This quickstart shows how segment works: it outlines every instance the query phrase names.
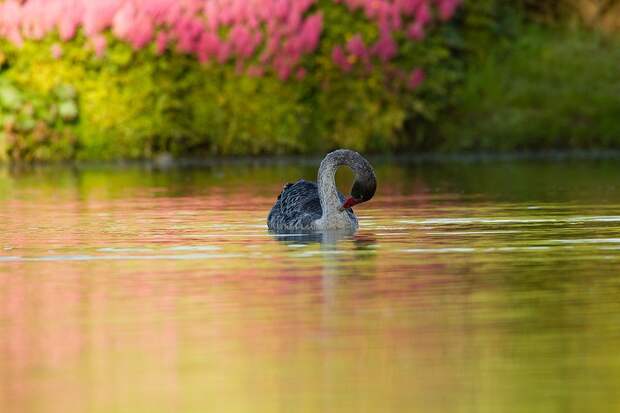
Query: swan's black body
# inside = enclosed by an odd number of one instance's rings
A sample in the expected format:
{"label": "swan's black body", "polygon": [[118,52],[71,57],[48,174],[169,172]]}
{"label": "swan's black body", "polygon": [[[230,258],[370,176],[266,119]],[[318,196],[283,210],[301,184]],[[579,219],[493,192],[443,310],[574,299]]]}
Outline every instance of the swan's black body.
{"label": "swan's black body", "polygon": [[[269,214],[268,219],[268,228],[272,230],[287,230],[291,229],[304,230],[313,230],[313,222],[321,218],[323,214],[319,196],[318,187],[316,183],[307,181],[302,179],[293,184],[291,183],[286,184]],[[345,210],[351,220],[357,223],[357,219],[351,209]],[[341,202],[345,202],[346,198],[342,193],[337,192]]]}
{"label": "swan's black body", "polygon": [[[356,230],[358,226],[358,221],[350,207],[368,201],[374,196],[376,188],[376,179],[374,171],[369,162],[357,152],[345,149],[340,149],[327,154],[320,164],[316,183],[303,180],[285,186],[271,210],[267,220],[269,230],[279,231],[350,230]],[[347,198],[337,190],[335,179],[336,171],[341,166],[347,166],[352,169],[355,174],[355,179],[351,189],[351,196]]]}

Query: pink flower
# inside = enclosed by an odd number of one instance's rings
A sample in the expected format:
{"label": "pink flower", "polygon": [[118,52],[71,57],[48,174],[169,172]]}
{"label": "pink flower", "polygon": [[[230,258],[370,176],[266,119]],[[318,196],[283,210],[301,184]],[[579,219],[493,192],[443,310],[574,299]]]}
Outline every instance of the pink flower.
{"label": "pink flower", "polygon": [[248,76],[253,77],[260,77],[264,74],[264,70],[263,68],[258,66],[253,65],[249,67],[248,66],[247,72],[246,72]]}
{"label": "pink flower", "polygon": [[139,49],[143,47],[151,41],[153,35],[154,29],[153,24],[150,18],[146,15],[142,15],[136,17],[133,23],[132,29],[126,34],[125,38],[132,44],[135,49]]}
{"label": "pink flower", "polygon": [[113,30],[114,34],[120,38],[125,38],[130,33],[133,28],[136,15],[136,11],[134,6],[132,2],[126,2],[118,11],[115,15],[112,22],[113,24]]}
{"label": "pink flower", "polygon": [[275,2],[276,3],[273,9],[274,15],[278,19],[282,20],[286,19],[287,16],[289,11],[289,2],[288,2],[284,0],[280,0]]}
{"label": "pink flower", "polygon": [[57,60],[61,58],[62,56],[62,48],[59,43],[54,43],[51,47],[51,53],[53,58]]}
{"label": "pink flower", "polygon": [[417,22],[422,26],[424,26],[430,22],[431,18],[431,13],[429,7],[427,3],[421,3],[419,7],[417,8],[416,17]]}
{"label": "pink flower", "polygon": [[290,76],[293,68],[291,62],[285,57],[281,55],[274,63],[274,68],[278,77],[282,80],[287,80]]}
{"label": "pink flower", "polygon": [[416,41],[422,40],[425,36],[425,32],[423,27],[420,23],[416,21],[410,25],[407,31],[407,36],[413,40],[418,40]]}
{"label": "pink flower", "polygon": [[334,63],[340,67],[343,71],[347,72],[351,71],[352,67],[351,63],[348,60],[341,47],[336,45],[332,51],[332,59]]}
{"label": "pink flower", "polygon": [[[202,62],[213,59],[221,63],[230,61],[247,74],[260,68],[261,72],[276,73],[280,78],[305,77],[305,69],[299,67],[299,61],[319,48],[324,24],[322,10],[326,5],[318,0],[0,0],[0,37],[20,46],[25,39],[34,40],[41,39],[57,30],[62,41],[69,41],[81,29],[99,57],[105,52],[106,39],[102,34],[109,29],[118,39],[130,43],[136,50],[152,44],[159,55],[173,45],[176,51],[193,55]],[[367,45],[360,34],[355,34],[344,43],[332,49],[331,57],[335,65],[348,73],[356,65],[370,69],[373,64],[379,64],[385,71],[399,66],[389,62],[397,56],[402,43],[423,40],[436,23],[452,18],[462,0],[331,0],[344,10],[357,14],[355,18],[367,19],[380,34],[375,44]],[[62,55],[61,44],[52,46],[51,53],[56,59]],[[255,59],[255,69],[245,69],[246,64]],[[420,73],[413,83],[417,85]],[[401,80],[407,80],[404,72]]]}
{"label": "pink flower", "polygon": [[287,33],[294,33],[299,29],[301,22],[301,14],[294,11],[290,13],[289,14],[285,27]]}
{"label": "pink flower", "polygon": [[107,46],[107,41],[104,35],[100,34],[91,37],[91,43],[97,57],[102,57],[104,53]]}
{"label": "pink flower", "polygon": [[[149,0],[141,3],[141,8],[143,8],[144,12],[150,16],[155,20],[159,22],[164,22],[165,18],[168,14],[172,14],[177,11],[172,11],[178,1],[176,0]],[[112,3],[112,1],[106,0],[100,0],[103,1]]]}
{"label": "pink flower", "polygon": [[168,39],[169,35],[167,33],[163,32],[159,32],[156,37],[156,50],[157,54],[161,54],[160,55],[164,53],[167,47]]}
{"label": "pink flower", "polygon": [[212,1],[207,1],[204,7],[204,14],[207,21],[207,26],[209,30],[213,31],[217,31],[219,24],[218,13],[216,3]]}
{"label": "pink flower", "polygon": [[230,40],[231,44],[237,55],[241,57],[246,58],[250,57],[254,53],[254,48],[253,39],[251,34],[245,27],[238,25],[233,28],[230,34]]}
{"label": "pink flower", "polygon": [[205,53],[205,55],[211,58],[216,56],[219,50],[221,41],[219,37],[215,33],[205,32],[201,37],[199,44],[199,51]]}
{"label": "pink flower", "polygon": [[439,15],[441,20],[446,21],[452,18],[459,4],[460,0],[439,0]]}
{"label": "pink flower", "polygon": [[21,35],[18,30],[10,30],[7,35],[7,38],[14,44],[20,48],[23,44],[23,39]]}
{"label": "pink flower", "polygon": [[391,34],[384,32],[379,39],[375,44],[372,49],[373,53],[377,56],[384,62],[388,61],[395,57],[398,51],[398,47],[396,43],[392,38]]}
{"label": "pink flower", "polygon": [[403,13],[409,16],[413,15],[415,11],[424,0],[397,0],[397,3],[400,7]]}
{"label": "pink flower", "polygon": [[229,59],[231,55],[231,47],[229,43],[225,42],[220,42],[219,45],[217,52],[217,58],[218,62],[222,64],[229,60]]}
{"label": "pink flower", "polygon": [[415,89],[420,86],[420,84],[424,81],[426,76],[423,70],[419,68],[417,68],[412,71],[409,76],[408,81],[408,87],[411,89]]}
{"label": "pink flower", "polygon": [[316,13],[306,19],[302,27],[300,32],[301,44],[301,48],[304,53],[309,53],[315,50],[318,44],[320,36],[322,30],[323,20],[322,14]]}
{"label": "pink flower", "polygon": [[78,24],[77,20],[74,20],[73,16],[68,15],[68,16],[61,17],[60,21],[58,23],[58,28],[61,40],[67,41],[71,39],[75,34]]}
{"label": "pink flower", "polygon": [[301,80],[305,78],[307,74],[307,70],[304,68],[299,68],[296,73],[295,77],[299,80]]}
{"label": "pink flower", "polygon": [[364,43],[360,34],[357,34],[351,38],[347,43],[347,51],[351,54],[360,58],[366,55],[367,51]]}
{"label": "pink flower", "polygon": [[87,35],[93,35],[100,32],[110,25],[113,18],[120,5],[119,0],[90,0],[84,3],[84,13],[82,19],[82,24],[84,31]]}

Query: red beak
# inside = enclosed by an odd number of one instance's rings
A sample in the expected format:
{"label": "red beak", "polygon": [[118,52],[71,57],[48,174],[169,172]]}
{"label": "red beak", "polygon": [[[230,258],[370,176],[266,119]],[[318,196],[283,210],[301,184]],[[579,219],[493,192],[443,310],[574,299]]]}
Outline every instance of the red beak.
{"label": "red beak", "polygon": [[339,209],[341,211],[343,211],[352,207],[355,205],[359,204],[361,201],[356,199],[352,197],[349,197],[342,205]]}

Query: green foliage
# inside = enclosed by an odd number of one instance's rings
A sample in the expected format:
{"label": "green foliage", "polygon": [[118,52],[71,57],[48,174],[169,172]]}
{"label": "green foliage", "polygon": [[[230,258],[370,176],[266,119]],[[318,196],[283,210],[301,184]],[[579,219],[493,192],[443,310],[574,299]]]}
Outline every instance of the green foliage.
{"label": "green foliage", "polygon": [[29,93],[24,93],[12,82],[5,78],[0,78],[0,123],[2,127],[0,134],[0,160],[9,157],[13,159],[29,161],[40,159],[64,159],[72,156],[75,139],[67,127],[77,120],[78,114],[75,90],[70,85],[62,84],[51,90],[49,96],[45,97],[41,95]]}
{"label": "green foliage", "polygon": [[[63,45],[54,36],[16,48],[6,43],[0,44],[0,158],[28,161],[67,159],[139,159],[167,152],[176,156],[215,154],[307,153],[325,151],[335,147],[348,147],[363,151],[390,151],[418,149],[503,149],[611,146],[619,147],[617,63],[620,59],[620,43],[612,39],[602,39],[592,33],[540,28],[528,20],[564,3],[550,0],[534,4],[526,0],[509,4],[496,0],[466,0],[454,20],[431,31],[423,42],[413,43],[399,39],[400,52],[390,68],[374,66],[370,69],[356,61],[351,72],[344,72],[332,62],[332,49],[359,33],[366,44],[372,44],[379,36],[376,25],[330,0],[322,0],[325,25],[318,51],[303,60],[307,73],[295,73],[285,82],[270,72],[258,77],[242,74],[234,64],[199,63],[194,57],[170,51],[157,56],[154,46],[137,51],[108,35],[106,53],[98,58],[83,35]],[[405,87],[402,74],[421,66],[428,75],[421,87],[413,91]]]}
{"label": "green foliage", "polygon": [[[339,146],[378,151],[415,146],[422,129],[409,126],[435,121],[453,84],[458,80],[458,66],[452,55],[450,42],[459,37],[454,28],[439,29],[432,32],[425,41],[416,44],[400,41],[404,46],[392,69],[386,71],[376,65],[370,70],[357,63],[351,73],[345,73],[332,62],[333,46],[344,44],[358,32],[368,45],[378,39],[377,25],[342,6],[326,0],[321,6],[325,23],[319,50],[304,60],[307,73],[295,73],[285,82],[270,73],[256,77],[240,73],[234,64],[201,64],[193,57],[169,51],[157,56],[153,46],[137,51],[108,35],[105,55],[98,58],[82,35],[68,43],[62,43],[54,36],[35,42],[26,42],[20,50],[6,43],[1,45],[5,58],[0,77],[7,86],[0,89],[1,116],[16,117],[25,106],[33,108],[31,117],[25,116],[22,123],[11,123],[11,133],[3,138],[7,146],[2,153],[19,160],[148,158],[163,152],[175,155],[293,153],[322,151]],[[405,74],[419,66],[429,74],[422,87],[412,91],[405,86]]]}
{"label": "green foliage", "polygon": [[449,114],[451,121],[441,125],[441,134],[447,138],[446,147],[452,149],[512,150],[517,149],[617,147],[620,143],[620,86],[617,69],[620,58],[620,40],[604,39],[592,32],[556,31],[530,25],[510,46],[502,45],[495,47],[484,62],[470,69],[454,101],[454,111]]}
{"label": "green foliage", "polygon": [[[587,25],[598,25],[605,16],[612,14],[617,14],[620,4],[620,0],[518,0],[514,6],[517,6],[535,20],[547,23],[571,23],[581,25],[585,23]],[[585,18],[587,14],[589,18]]]}
{"label": "green foliage", "polygon": [[[191,139],[183,141],[183,147],[190,141],[190,146],[207,149],[209,153],[228,154],[247,154],[297,152],[307,150],[306,144],[303,140],[302,136],[310,115],[309,107],[302,103],[303,86],[297,83],[284,84],[274,77],[259,77],[240,76],[228,68],[219,68],[213,67],[204,72],[198,71],[185,81],[190,83],[183,105],[187,107],[189,116],[185,117],[187,124],[184,128]],[[200,138],[208,135],[208,142]]]}
{"label": "green foliage", "polygon": [[[432,118],[437,111],[437,103],[420,98],[424,92],[446,94],[445,84],[451,79],[445,70],[430,70],[431,76],[419,93],[413,93],[394,81],[391,75],[376,68],[369,71],[357,65],[352,73],[344,73],[332,62],[331,52],[334,45],[345,43],[354,33],[361,33],[367,42],[375,41],[378,36],[375,25],[354,17],[339,5],[325,15],[326,27],[319,51],[304,63],[308,70],[302,80],[294,75],[285,83],[272,74],[256,77],[240,74],[232,64],[200,64],[193,57],[171,52],[158,57],[152,48],[137,51],[110,36],[104,57],[96,57],[83,37],[62,45],[62,56],[56,59],[51,51],[59,46],[58,40],[52,37],[36,42],[27,42],[20,50],[4,43],[6,61],[0,72],[0,99],[5,133],[0,141],[7,146],[2,152],[17,160],[149,158],[163,151],[175,155],[289,153],[311,152],[343,146],[364,150],[385,150],[409,145],[403,132],[405,123],[414,117]],[[428,42],[404,50],[398,64],[405,68],[438,66],[451,57],[441,33],[432,36]]]}

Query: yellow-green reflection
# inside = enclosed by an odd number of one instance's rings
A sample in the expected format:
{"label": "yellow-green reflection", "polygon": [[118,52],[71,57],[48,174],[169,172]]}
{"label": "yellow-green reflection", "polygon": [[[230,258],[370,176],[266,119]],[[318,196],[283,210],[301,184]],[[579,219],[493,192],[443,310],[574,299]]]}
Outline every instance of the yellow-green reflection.
{"label": "yellow-green reflection", "polygon": [[291,412],[485,412],[616,411],[620,406],[617,384],[620,380],[620,281],[616,276],[620,258],[620,188],[616,187],[620,170],[611,163],[580,163],[568,165],[543,163],[415,165],[378,164],[380,187],[376,200],[359,210],[362,228],[353,236],[325,235],[318,238],[270,235],[265,229],[265,215],[284,181],[314,175],[314,165],[272,167],[243,164],[159,171],[140,169],[45,170],[0,175],[0,398],[2,412]]}

